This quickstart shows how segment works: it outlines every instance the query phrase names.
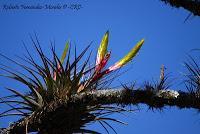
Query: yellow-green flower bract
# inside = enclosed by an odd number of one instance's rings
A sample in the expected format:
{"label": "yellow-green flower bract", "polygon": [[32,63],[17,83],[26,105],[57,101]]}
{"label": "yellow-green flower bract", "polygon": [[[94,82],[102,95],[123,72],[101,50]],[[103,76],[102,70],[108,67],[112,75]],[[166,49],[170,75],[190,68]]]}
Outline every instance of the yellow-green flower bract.
{"label": "yellow-green flower bract", "polygon": [[128,62],[134,58],[142,46],[144,42],[144,39],[143,39],[137,43],[136,46],[133,47],[131,51],[120,60],[112,66],[110,68],[109,66],[109,70],[108,68],[109,72],[117,69],[128,63]]}
{"label": "yellow-green flower bract", "polygon": [[107,31],[102,39],[101,43],[98,49],[97,57],[96,61],[96,65],[100,64],[100,63],[104,58],[107,53],[107,49],[109,36],[109,31]]}

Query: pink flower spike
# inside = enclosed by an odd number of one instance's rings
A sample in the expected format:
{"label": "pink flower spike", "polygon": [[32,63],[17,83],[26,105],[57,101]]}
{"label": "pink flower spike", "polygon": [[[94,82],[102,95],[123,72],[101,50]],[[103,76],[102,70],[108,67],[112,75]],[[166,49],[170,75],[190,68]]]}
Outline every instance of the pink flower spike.
{"label": "pink flower spike", "polygon": [[95,71],[96,72],[98,73],[104,68],[108,61],[110,57],[110,53],[112,52],[108,52],[99,64],[96,66]]}

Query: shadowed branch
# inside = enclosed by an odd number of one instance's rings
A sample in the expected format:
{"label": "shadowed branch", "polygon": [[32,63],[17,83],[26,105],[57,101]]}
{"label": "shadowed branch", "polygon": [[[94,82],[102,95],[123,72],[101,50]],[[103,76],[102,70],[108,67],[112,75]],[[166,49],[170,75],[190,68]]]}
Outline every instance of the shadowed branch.
{"label": "shadowed branch", "polygon": [[[2,131],[5,133],[23,133],[25,129],[28,119],[28,127],[29,131],[34,131],[43,130],[39,133],[46,133],[44,132],[53,133],[51,134],[60,132],[61,133],[73,131],[72,128],[74,129],[79,126],[80,118],[76,118],[85,110],[86,106],[106,105],[117,104],[122,106],[131,105],[145,104],[152,108],[162,108],[166,106],[175,106],[179,108],[192,108],[200,110],[200,98],[191,93],[183,92],[177,92],[173,90],[157,90],[145,89],[143,90],[139,89],[135,90],[129,89],[117,89],[119,90],[112,89],[107,90],[99,90],[95,91],[85,92],[72,96],[70,100],[65,102],[54,102],[49,106],[44,108],[36,113],[34,113],[28,117],[26,117],[15,123],[8,128]],[[62,124],[65,128],[61,128],[57,129],[56,126],[60,123],[60,119],[64,120],[68,120],[67,125]],[[51,129],[51,132],[47,131]],[[53,125],[57,123],[57,125]],[[57,116],[60,115],[61,117]]]}
{"label": "shadowed branch", "polygon": [[189,11],[194,15],[200,16],[200,1],[198,0],[160,0],[162,1],[167,4],[168,4],[173,7],[179,8],[181,7]]}

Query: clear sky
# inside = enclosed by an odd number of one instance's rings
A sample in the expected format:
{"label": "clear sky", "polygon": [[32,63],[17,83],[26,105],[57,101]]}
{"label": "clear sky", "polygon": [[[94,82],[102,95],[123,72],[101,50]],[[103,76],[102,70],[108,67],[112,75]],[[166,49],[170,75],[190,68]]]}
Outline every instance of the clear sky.
{"label": "clear sky", "polygon": [[[26,42],[27,46],[31,49],[29,34],[37,33],[43,49],[48,55],[50,44],[50,40],[55,40],[57,52],[60,53],[64,47],[65,42],[69,39],[76,45],[79,52],[84,48],[93,40],[91,50],[96,50],[104,33],[108,30],[110,31],[110,37],[109,48],[112,52],[111,59],[109,62],[109,66],[126,54],[135,44],[138,41],[145,37],[145,43],[139,54],[124,70],[128,69],[129,71],[116,79],[112,85],[116,86],[124,83],[136,81],[138,86],[142,85],[144,81],[151,81],[159,78],[160,68],[163,63],[171,77],[173,86],[170,88],[179,90],[185,87],[181,83],[183,79],[183,74],[186,70],[182,64],[186,59],[188,53],[194,48],[199,48],[200,42],[200,17],[190,17],[185,23],[184,21],[190,12],[183,9],[175,9],[168,6],[158,0],[48,0],[44,1],[18,0],[0,0],[0,52],[12,58],[16,55],[23,55],[25,51],[22,44],[22,40]],[[141,105],[141,110],[123,116],[115,114],[112,116],[128,123],[128,126],[120,125],[116,123],[112,124],[119,134],[126,133],[131,134],[135,133],[148,134],[162,133],[163,134],[178,134],[176,133],[186,134],[190,133],[194,134],[198,134],[200,130],[200,114],[195,110],[191,109],[187,110],[185,109],[180,110],[174,107],[162,109],[164,111],[150,111],[145,105]],[[31,10],[23,9],[7,10],[3,9],[3,5],[8,4],[24,5],[51,4],[69,4],[72,3],[80,3],[82,7],[79,11],[69,9],[55,10],[41,9],[43,10],[35,9]],[[4,78],[0,78],[0,97],[8,94],[4,89],[5,86],[21,88],[19,90],[24,90],[20,84]],[[97,124],[88,127],[103,133],[107,133]],[[6,119],[0,119],[0,125],[5,126],[11,121]],[[1,57],[0,62],[7,63]],[[133,110],[136,107],[132,106]]]}

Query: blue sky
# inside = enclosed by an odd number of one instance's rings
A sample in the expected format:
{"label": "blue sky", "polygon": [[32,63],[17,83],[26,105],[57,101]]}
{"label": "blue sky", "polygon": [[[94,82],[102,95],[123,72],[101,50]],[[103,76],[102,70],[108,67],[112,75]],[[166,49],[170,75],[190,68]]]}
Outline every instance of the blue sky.
{"label": "blue sky", "polygon": [[[110,31],[110,37],[109,48],[112,52],[111,59],[109,62],[109,66],[126,54],[135,44],[138,41],[145,37],[145,43],[139,54],[124,70],[128,69],[129,71],[116,79],[112,85],[116,86],[123,83],[136,81],[137,85],[142,85],[144,81],[150,80],[151,81],[159,78],[160,68],[163,63],[166,66],[167,70],[173,80],[171,88],[179,90],[185,87],[181,84],[183,76],[186,70],[182,65],[191,49],[199,48],[200,40],[200,18],[196,17],[190,17],[188,21],[183,22],[190,12],[182,9],[175,9],[162,3],[157,0],[74,0],[59,0],[37,1],[17,0],[14,2],[11,0],[0,0],[0,52],[12,58],[16,55],[23,55],[25,51],[22,44],[22,40],[26,42],[27,46],[31,49],[29,34],[37,33],[43,49],[48,55],[50,44],[50,40],[55,40],[57,52],[61,53],[65,43],[69,39],[76,45],[79,52],[82,50],[93,40],[91,50],[96,50],[104,33],[108,30]],[[186,110],[180,110],[174,107],[165,109],[161,112],[148,110],[147,106],[141,105],[141,110],[131,113],[126,116],[112,115],[130,124],[127,126],[117,124],[113,124],[119,134],[126,133],[132,133],[153,134],[157,133],[168,134],[168,133],[175,134],[179,133],[186,134],[190,133],[197,134],[200,130],[200,116],[197,111],[192,109]],[[38,3],[42,5],[49,4],[61,4],[78,3],[84,7],[77,11],[68,9],[62,10],[27,10],[23,9],[17,10],[3,10],[3,5],[8,4],[29,5]],[[4,78],[0,78],[0,97],[7,93],[4,89],[5,86],[22,88],[20,84]],[[89,127],[104,133],[107,133],[97,124]],[[6,126],[9,121],[6,119],[0,119],[0,125]],[[1,62],[7,62],[0,58]]]}

